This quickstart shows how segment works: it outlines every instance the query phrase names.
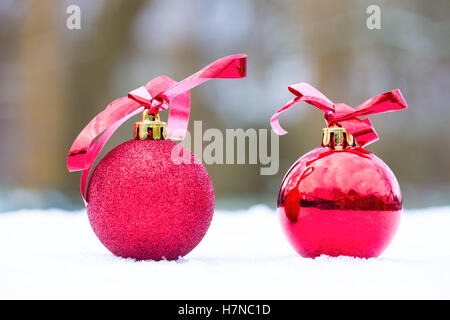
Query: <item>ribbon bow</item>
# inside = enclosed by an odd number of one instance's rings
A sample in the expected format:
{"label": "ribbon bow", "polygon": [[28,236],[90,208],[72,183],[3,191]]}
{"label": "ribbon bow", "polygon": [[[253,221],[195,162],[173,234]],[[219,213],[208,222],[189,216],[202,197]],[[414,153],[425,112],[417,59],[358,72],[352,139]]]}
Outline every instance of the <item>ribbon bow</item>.
{"label": "ribbon bow", "polygon": [[[128,93],[128,97],[122,97],[110,103],[103,111],[93,118],[77,137],[70,149],[67,160],[67,165],[70,172],[83,170],[80,185],[80,190],[86,204],[85,194],[87,179],[95,160],[108,140],[120,125],[130,118],[146,109],[151,113],[157,113],[170,107],[167,125],[167,137],[178,140],[184,139],[187,130],[190,110],[190,95],[189,90],[211,79],[217,78],[228,79],[246,77],[246,63],[247,55],[241,54],[220,58],[184,80],[178,82],[166,76],[159,76],[153,79],[146,84]],[[96,142],[95,140],[103,132]]]}
{"label": "ribbon bow", "polygon": [[287,133],[279,124],[279,115],[292,106],[302,101],[306,102],[318,108],[324,112],[324,116],[328,126],[336,124],[343,127],[353,135],[358,144],[362,147],[378,140],[378,136],[372,124],[368,118],[362,119],[357,118],[360,116],[367,116],[371,114],[381,113],[402,110],[408,107],[399,89],[393,90],[376,96],[366,101],[357,107],[353,108],[343,103],[334,104],[324,95],[319,91],[307,83],[298,83],[288,87],[289,91],[293,93],[296,97],[291,100],[274,114],[270,121],[273,130],[279,135],[283,135]]}

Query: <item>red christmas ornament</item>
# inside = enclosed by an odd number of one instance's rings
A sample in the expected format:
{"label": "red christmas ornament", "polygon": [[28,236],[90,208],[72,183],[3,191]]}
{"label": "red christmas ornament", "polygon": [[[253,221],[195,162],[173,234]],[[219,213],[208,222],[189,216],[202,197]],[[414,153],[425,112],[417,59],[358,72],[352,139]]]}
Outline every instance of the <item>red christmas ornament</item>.
{"label": "red christmas ornament", "polygon": [[[80,189],[87,206],[87,211],[92,228],[102,243],[113,253],[118,256],[140,260],[176,259],[185,255],[195,248],[205,235],[211,222],[214,209],[214,190],[207,171],[196,157],[189,151],[172,141],[166,140],[166,137],[182,140],[186,133],[190,108],[190,89],[210,79],[217,78],[244,78],[246,73],[246,55],[233,55],[217,60],[193,75],[180,82],[165,76],[154,78],[144,86],[130,92],[127,97],[120,98],[112,102],[85,127],[73,144],[69,152],[68,161],[69,171],[82,170]],[[87,179],[95,160],[110,137],[123,122],[142,111],[142,120],[135,124],[134,140],[123,143],[108,153],[99,163],[92,174],[85,199]],[[167,124],[159,120],[159,111],[168,109],[170,104],[170,112]]]}
{"label": "red christmas ornament", "polygon": [[303,257],[315,257],[323,254],[331,256],[341,255],[367,258],[379,256],[391,241],[398,227],[402,209],[402,199],[399,185],[393,173],[383,161],[362,147],[378,139],[369,119],[362,120],[357,117],[375,113],[399,110],[408,108],[399,90],[388,92],[372,98],[355,109],[343,104],[334,104],[316,89],[305,83],[299,83],[288,88],[296,97],[274,115],[271,121],[273,129],[279,134],[287,133],[279,126],[278,115],[291,106],[301,101],[314,105],[325,112],[325,117],[328,127],[323,129],[322,146],[311,151],[302,157],[293,165],[284,178],[279,192],[277,209],[283,229],[294,249]]}
{"label": "red christmas ornament", "polygon": [[[108,153],[98,164],[92,174],[87,193],[87,212],[92,228],[102,243],[115,255],[123,257],[131,257],[141,260],[159,260],[163,258],[171,260],[185,255],[195,248],[206,233],[212,220],[214,209],[214,190],[207,171],[191,152],[169,140],[131,140],[118,146]],[[189,163],[176,164],[171,160],[172,152],[177,145],[187,158]]]}

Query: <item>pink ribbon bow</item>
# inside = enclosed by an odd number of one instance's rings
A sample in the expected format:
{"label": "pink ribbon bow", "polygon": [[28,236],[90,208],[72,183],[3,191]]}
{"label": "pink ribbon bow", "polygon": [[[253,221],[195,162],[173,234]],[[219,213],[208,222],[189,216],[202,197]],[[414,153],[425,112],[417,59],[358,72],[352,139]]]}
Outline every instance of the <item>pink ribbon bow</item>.
{"label": "pink ribbon bow", "polygon": [[279,115],[292,106],[302,101],[306,102],[318,108],[324,112],[324,116],[328,126],[335,124],[343,127],[353,135],[355,139],[361,147],[378,140],[378,136],[372,124],[368,118],[360,119],[358,117],[372,114],[402,110],[408,107],[399,89],[387,92],[376,96],[368,100],[357,107],[353,108],[343,103],[333,104],[326,96],[310,85],[306,83],[298,83],[288,87],[289,91],[293,93],[296,97],[291,100],[274,114],[270,121],[273,130],[279,135],[283,135],[287,133],[279,124]]}
{"label": "pink ribbon bow", "polygon": [[[239,54],[220,58],[184,80],[178,82],[164,75],[154,78],[145,85],[130,92],[127,97],[120,98],[110,103],[103,111],[93,118],[77,137],[70,149],[67,160],[67,165],[70,172],[82,170],[80,185],[80,190],[86,204],[85,190],[88,176],[96,158],[108,140],[120,125],[130,118],[146,109],[151,113],[157,113],[161,110],[166,110],[170,106],[167,124],[167,134],[168,138],[180,140],[184,139],[187,130],[190,110],[190,95],[189,90],[211,79],[217,78],[228,79],[246,77],[246,63],[247,55]],[[103,132],[96,142],[95,138]]]}

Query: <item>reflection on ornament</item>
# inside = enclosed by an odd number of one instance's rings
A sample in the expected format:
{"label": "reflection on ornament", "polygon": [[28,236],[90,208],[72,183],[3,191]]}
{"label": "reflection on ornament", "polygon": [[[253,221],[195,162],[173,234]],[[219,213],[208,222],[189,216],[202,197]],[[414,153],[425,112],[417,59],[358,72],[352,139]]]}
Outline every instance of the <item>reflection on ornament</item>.
{"label": "reflection on ornament", "polygon": [[378,256],[389,244],[399,224],[402,205],[400,188],[394,175],[383,161],[363,148],[351,147],[338,151],[320,146],[299,159],[288,172],[282,183],[278,199],[278,212],[284,230],[289,240],[298,253],[306,257],[313,257],[323,254],[334,256],[343,255],[369,258]]}

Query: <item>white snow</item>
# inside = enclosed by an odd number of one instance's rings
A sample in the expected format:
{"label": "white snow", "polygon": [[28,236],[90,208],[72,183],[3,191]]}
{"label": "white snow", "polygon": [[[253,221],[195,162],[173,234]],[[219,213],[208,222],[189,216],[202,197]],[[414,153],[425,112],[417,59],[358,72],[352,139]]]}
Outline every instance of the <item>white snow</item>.
{"label": "white snow", "polygon": [[210,230],[199,246],[187,256],[179,261],[141,262],[118,258],[109,253],[96,238],[90,227],[85,211],[70,213],[57,209],[44,211],[28,210],[0,214],[0,299],[23,298],[89,299],[93,298],[152,299],[321,299],[338,298],[373,299],[450,298],[450,207],[411,210],[404,213],[400,229],[391,245],[380,258],[368,260],[344,257],[332,258],[324,256],[314,259],[303,259],[295,253],[284,237],[274,211],[264,206],[255,206],[248,210],[232,212],[217,211]]}

